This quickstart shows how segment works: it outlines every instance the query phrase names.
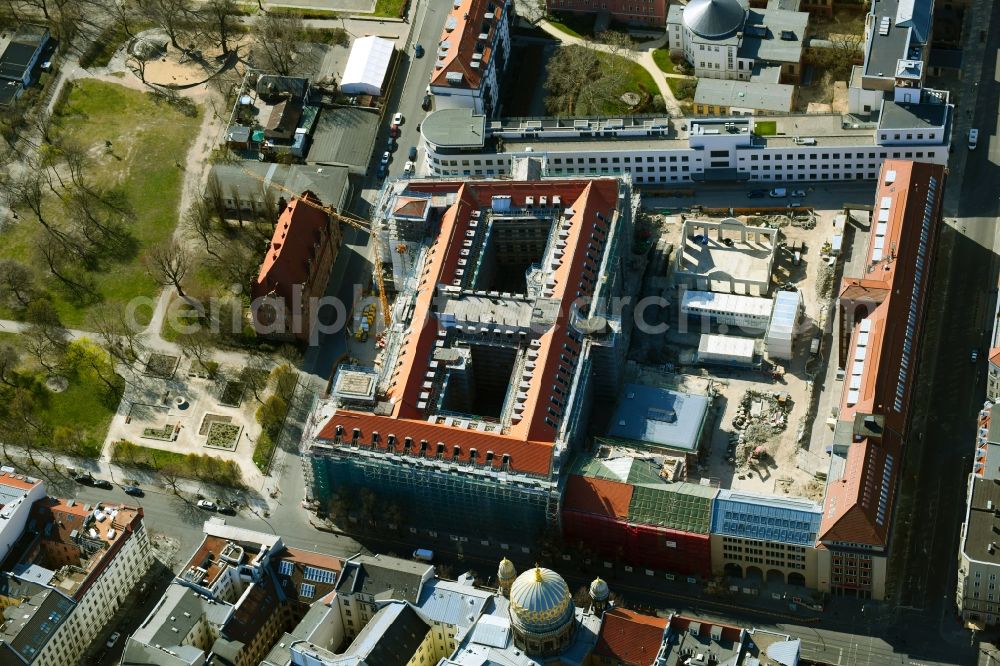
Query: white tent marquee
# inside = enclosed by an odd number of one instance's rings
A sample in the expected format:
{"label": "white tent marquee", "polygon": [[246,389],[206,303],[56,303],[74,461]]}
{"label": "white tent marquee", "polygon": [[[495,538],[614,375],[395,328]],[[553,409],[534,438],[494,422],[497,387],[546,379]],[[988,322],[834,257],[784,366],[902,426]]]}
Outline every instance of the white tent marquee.
{"label": "white tent marquee", "polygon": [[343,92],[349,94],[359,94],[380,95],[383,82],[387,72],[394,48],[392,41],[375,36],[369,36],[356,39],[353,45],[341,79],[340,87]]}

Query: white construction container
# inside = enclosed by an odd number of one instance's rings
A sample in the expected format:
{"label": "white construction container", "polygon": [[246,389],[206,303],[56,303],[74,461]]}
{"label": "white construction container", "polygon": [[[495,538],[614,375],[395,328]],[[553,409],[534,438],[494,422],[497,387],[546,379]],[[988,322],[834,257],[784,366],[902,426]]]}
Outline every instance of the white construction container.
{"label": "white construction container", "polygon": [[711,320],[715,324],[722,324],[741,327],[745,333],[762,332],[766,329],[772,310],[772,299],[725,293],[689,290],[682,292],[681,311],[685,316]]}
{"label": "white construction container", "polygon": [[698,349],[698,362],[704,364],[737,365],[748,366],[754,363],[755,340],[751,338],[707,334],[701,336]]}
{"label": "white construction container", "polygon": [[792,359],[796,329],[801,309],[801,294],[797,291],[778,291],[775,297],[773,309],[765,340],[766,355],[770,358],[788,360]]}

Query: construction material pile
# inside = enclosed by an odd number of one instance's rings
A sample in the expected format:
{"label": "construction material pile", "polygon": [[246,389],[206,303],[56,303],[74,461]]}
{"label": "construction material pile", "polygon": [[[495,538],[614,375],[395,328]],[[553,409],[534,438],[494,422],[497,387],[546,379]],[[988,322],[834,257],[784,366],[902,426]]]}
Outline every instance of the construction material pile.
{"label": "construction material pile", "polygon": [[744,393],[732,422],[733,431],[726,458],[736,466],[739,473],[751,465],[764,460],[768,455],[766,446],[769,441],[787,428],[788,415],[792,407],[791,399],[786,392],[760,391],[749,389]]}

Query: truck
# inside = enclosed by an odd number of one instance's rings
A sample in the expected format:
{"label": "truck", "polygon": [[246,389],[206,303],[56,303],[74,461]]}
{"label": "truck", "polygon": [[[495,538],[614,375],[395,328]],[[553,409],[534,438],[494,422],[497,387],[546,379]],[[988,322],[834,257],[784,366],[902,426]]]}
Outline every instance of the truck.
{"label": "truck", "polygon": [[810,354],[814,355],[818,354],[820,346],[821,341],[819,337],[815,337],[811,340],[810,347]]}
{"label": "truck", "polygon": [[430,563],[433,561],[433,551],[428,549],[417,549],[413,551],[412,558],[415,560]]}

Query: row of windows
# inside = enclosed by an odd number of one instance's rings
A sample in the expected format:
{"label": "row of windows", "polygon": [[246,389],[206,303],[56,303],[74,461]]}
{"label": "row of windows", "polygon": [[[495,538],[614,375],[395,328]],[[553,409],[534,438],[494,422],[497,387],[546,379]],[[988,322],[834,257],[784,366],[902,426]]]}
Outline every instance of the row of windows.
{"label": "row of windows", "polygon": [[[559,158],[551,158],[552,170],[555,174],[596,173],[596,171],[583,169],[576,170],[568,165],[626,164],[623,170],[633,173],[656,173],[656,167],[631,166],[633,157],[617,157]],[[818,160],[829,160],[828,153],[813,153],[809,154],[786,155],[774,154],[773,158],[777,163],[783,159],[805,161],[806,157],[815,163],[809,165],[809,171],[824,170],[835,170],[829,177],[839,180],[836,170],[863,170],[872,168],[872,164],[845,163],[838,157],[839,153],[833,153],[834,161],[819,162]],[[491,176],[504,174],[507,170],[481,169],[439,169],[434,165],[447,166],[477,166],[483,161],[490,167],[494,160],[460,160],[444,160],[438,161],[431,157],[432,166],[439,175],[482,175]],[[679,167],[673,166],[669,167],[669,173],[688,172],[689,156],[662,156],[635,157],[635,164],[650,163],[675,163],[679,162],[686,165]],[[891,158],[921,159],[925,158],[934,159],[938,155],[933,151],[896,151],[878,153],[879,159]],[[770,160],[772,155],[750,155],[750,162],[757,161],[759,156],[764,162]],[[853,177],[874,179],[876,176],[869,172],[867,176],[858,175]],[[506,162],[498,159],[496,166],[505,168]],[[668,173],[668,167],[661,166],[658,173]],[[609,171],[602,168],[599,173],[614,173],[623,169]],[[778,164],[773,168],[779,172],[784,169],[783,165]],[[758,166],[751,165],[750,172],[758,172]],[[761,170],[770,171],[770,165],[764,165]],[[804,171],[806,165],[800,164],[797,170]],[[875,159],[876,153],[867,153],[871,159]],[[802,174],[798,174],[798,180],[806,179]],[[863,159],[863,153],[858,153],[857,158]],[[656,182],[657,179],[653,178],[645,182]],[[793,174],[788,174],[786,178],[793,179]],[[851,174],[845,174],[844,178],[851,178]],[[740,157],[741,162],[747,161],[745,157]],[[794,165],[788,165],[787,169],[792,170]],[[564,164],[568,166],[565,170],[561,168]],[[809,177],[815,181],[815,176]],[[845,160],[849,154],[845,153]],[[644,182],[639,178],[637,182]]]}
{"label": "row of windows", "polygon": [[[565,158],[565,164],[594,164],[598,163],[603,164],[617,164],[621,163],[630,164],[634,161],[631,156],[626,156],[622,158],[616,157],[603,157],[597,158],[593,157],[585,158]],[[668,156],[660,155],[662,156],[636,156],[634,159],[635,164],[660,162],[665,164],[668,160]],[[678,159],[682,163],[689,163],[689,155],[680,155],[682,156],[671,155],[669,158],[669,163],[677,163]],[[556,157],[551,160],[554,165],[559,165],[563,164],[564,158],[560,158]]]}

